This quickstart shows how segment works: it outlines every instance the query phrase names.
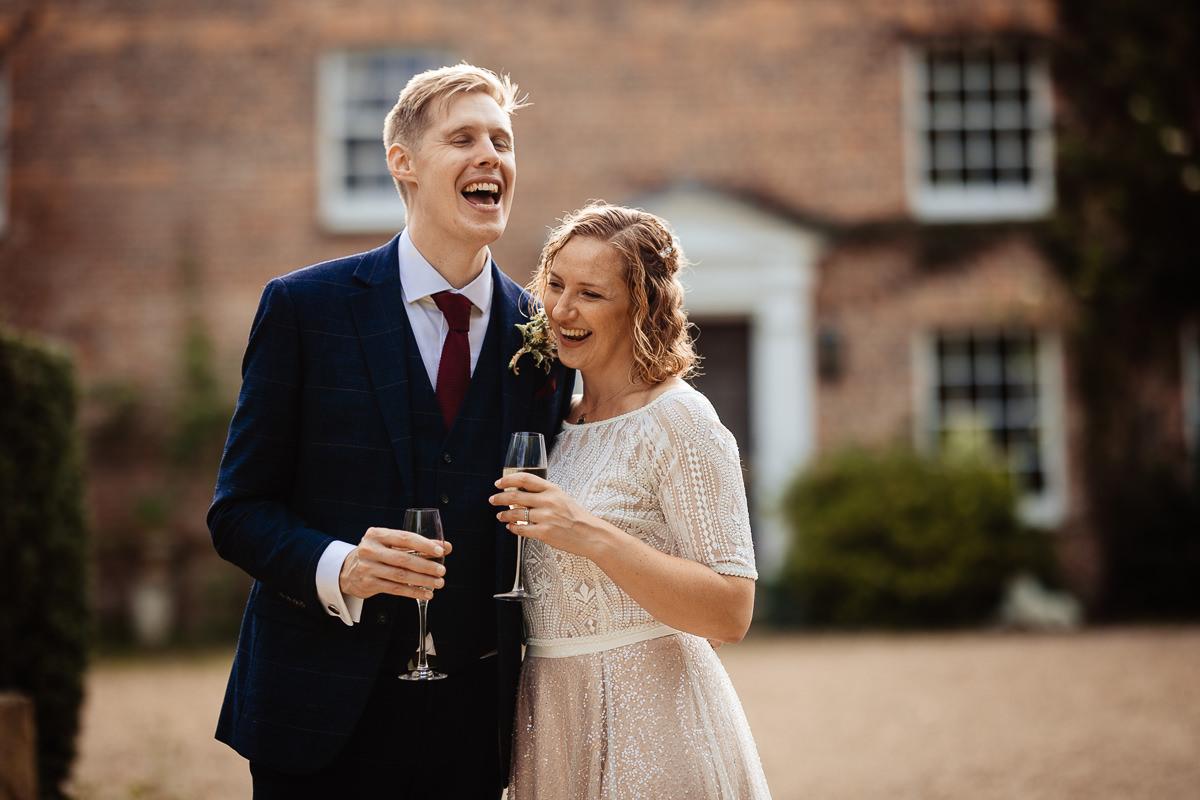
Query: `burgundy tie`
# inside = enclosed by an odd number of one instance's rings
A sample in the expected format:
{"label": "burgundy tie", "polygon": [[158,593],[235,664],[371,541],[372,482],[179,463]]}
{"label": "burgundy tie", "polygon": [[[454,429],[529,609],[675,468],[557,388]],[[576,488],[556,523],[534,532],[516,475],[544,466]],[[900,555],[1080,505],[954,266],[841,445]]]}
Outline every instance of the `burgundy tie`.
{"label": "burgundy tie", "polygon": [[442,349],[438,370],[436,392],[447,428],[451,427],[467,390],[470,379],[470,346],[468,337],[471,303],[464,295],[446,291],[433,294],[434,301],[445,317],[449,327]]}

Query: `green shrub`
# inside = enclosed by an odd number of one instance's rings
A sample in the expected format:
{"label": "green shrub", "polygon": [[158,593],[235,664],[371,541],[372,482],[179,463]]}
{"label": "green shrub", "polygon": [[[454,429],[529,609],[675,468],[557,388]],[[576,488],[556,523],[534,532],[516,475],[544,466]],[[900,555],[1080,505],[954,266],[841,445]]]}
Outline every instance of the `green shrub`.
{"label": "green shrub", "polygon": [[77,387],[69,358],[0,330],[0,578],[6,609],[0,616],[0,688],[19,690],[33,697],[36,705],[38,776],[42,798],[63,798],[61,786],[74,760],[90,627],[87,597],[88,538],[84,511],[82,458],[76,432]]}
{"label": "green shrub", "polygon": [[994,613],[1009,579],[1022,568],[1044,575],[1052,559],[1045,535],[1024,530],[1015,516],[1013,492],[1005,475],[977,457],[927,459],[907,450],[896,449],[882,452],[847,451],[829,458],[796,479],[786,492],[785,512],[794,536],[778,590],[778,601],[790,607],[782,615],[815,627],[886,628],[944,627],[978,624]]}

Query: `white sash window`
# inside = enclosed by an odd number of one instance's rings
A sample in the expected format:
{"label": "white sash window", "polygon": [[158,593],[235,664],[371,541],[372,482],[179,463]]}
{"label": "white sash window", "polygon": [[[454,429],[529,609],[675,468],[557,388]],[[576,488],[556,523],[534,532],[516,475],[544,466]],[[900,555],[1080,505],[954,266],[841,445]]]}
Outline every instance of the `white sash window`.
{"label": "white sash window", "polygon": [[387,168],[382,138],[384,119],[397,100],[399,93],[414,74],[451,63],[445,53],[405,50],[381,50],[364,52],[339,52],[326,55],[319,64],[318,85],[318,145],[319,211],[322,224],[328,229],[340,232],[395,231],[403,226],[405,215],[404,207]]}
{"label": "white sash window", "polygon": [[989,42],[985,43],[944,43],[907,49],[904,55],[907,182],[910,203],[916,218],[926,221],[994,221],[1042,218],[1052,210],[1054,197],[1051,85],[1045,59],[1034,45],[1023,43]]}
{"label": "white sash window", "polygon": [[936,448],[966,446],[985,447],[1004,461],[1020,494],[1020,513],[1028,523],[1053,526],[1065,515],[1065,433],[1061,341],[1057,335],[1015,330],[938,332],[919,343],[917,371],[925,393],[918,405],[923,420],[918,434],[919,446]]}

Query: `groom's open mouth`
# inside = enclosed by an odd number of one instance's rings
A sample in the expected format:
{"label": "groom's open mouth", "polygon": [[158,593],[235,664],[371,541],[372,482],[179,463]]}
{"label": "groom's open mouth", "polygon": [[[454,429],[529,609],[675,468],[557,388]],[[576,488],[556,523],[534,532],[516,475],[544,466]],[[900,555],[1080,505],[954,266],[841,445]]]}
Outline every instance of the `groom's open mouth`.
{"label": "groom's open mouth", "polygon": [[591,336],[592,332],[588,330],[578,329],[568,329],[564,328],[559,330],[562,338],[572,342],[580,342]]}
{"label": "groom's open mouth", "polygon": [[467,185],[461,192],[465,199],[473,205],[482,206],[493,206],[499,204],[501,196],[499,184],[492,182],[481,182],[477,181]]}

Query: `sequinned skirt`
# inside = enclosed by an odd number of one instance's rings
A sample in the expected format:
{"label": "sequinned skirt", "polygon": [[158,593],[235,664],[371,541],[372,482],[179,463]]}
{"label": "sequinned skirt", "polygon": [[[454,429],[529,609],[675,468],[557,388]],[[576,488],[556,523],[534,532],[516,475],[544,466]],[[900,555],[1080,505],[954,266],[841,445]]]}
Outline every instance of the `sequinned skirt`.
{"label": "sequinned skirt", "polygon": [[558,658],[526,657],[519,693],[509,800],[632,800],[636,798],[702,798],[714,800],[758,800],[770,797],[757,751],[741,704],[720,660],[705,639],[680,633],[588,654]]}

